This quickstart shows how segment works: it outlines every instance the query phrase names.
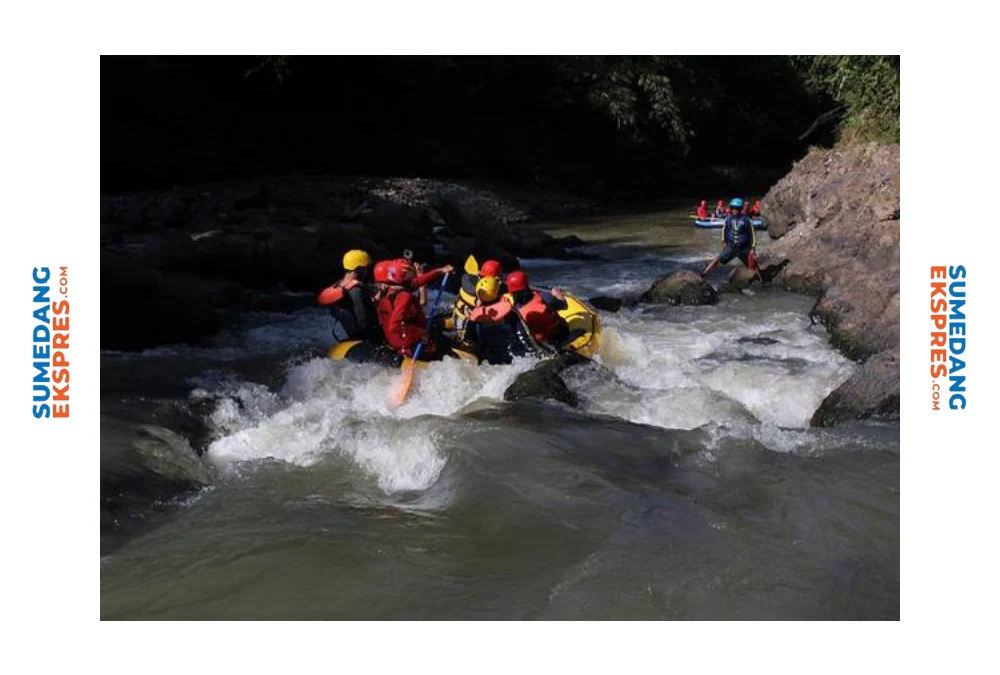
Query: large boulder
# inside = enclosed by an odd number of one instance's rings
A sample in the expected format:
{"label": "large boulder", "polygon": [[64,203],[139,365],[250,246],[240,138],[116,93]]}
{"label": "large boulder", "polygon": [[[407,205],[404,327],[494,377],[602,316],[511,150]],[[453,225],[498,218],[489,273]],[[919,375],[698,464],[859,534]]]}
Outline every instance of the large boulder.
{"label": "large boulder", "polygon": [[157,345],[185,342],[191,343],[215,333],[221,326],[220,318],[213,305],[211,294],[205,291],[212,285],[195,279],[170,275],[151,269],[135,259],[102,248],[101,267],[101,295],[104,307],[101,313],[101,349],[135,350]]}
{"label": "large boulder", "polygon": [[560,372],[571,366],[589,362],[585,358],[573,353],[564,353],[554,358],[545,360],[531,370],[520,374],[510,386],[504,391],[504,401],[515,401],[527,398],[548,399],[559,401],[571,406],[577,406],[578,398],[568,387],[560,376]]}
{"label": "large boulder", "polygon": [[733,269],[728,278],[727,282],[719,288],[719,293],[739,293],[748,288],[757,280],[756,274],[750,269],[742,264]]}
{"label": "large boulder", "polygon": [[812,426],[830,426],[854,420],[871,418],[898,419],[899,409],[900,383],[899,348],[881,352],[867,359],[852,376],[825,399],[814,414],[811,422]]}
{"label": "large boulder", "polygon": [[858,411],[858,416],[886,414],[886,407],[898,406],[898,370],[900,267],[899,256],[900,230],[899,214],[900,184],[899,146],[867,144],[811,152],[768,192],[763,201],[763,213],[775,242],[763,246],[760,257],[781,262],[773,271],[774,280],[787,289],[818,296],[813,314],[830,330],[832,343],[848,356],[866,364],[859,373],[880,372],[877,391],[858,389],[862,384],[852,377],[817,412],[817,420],[826,423],[844,418],[838,411],[850,405],[868,405],[871,409]]}
{"label": "large boulder", "polygon": [[680,270],[656,281],[648,291],[641,298],[642,302],[655,303],[664,303],[678,305],[703,305],[714,304],[717,299],[717,294],[714,288],[697,273],[690,270]]}

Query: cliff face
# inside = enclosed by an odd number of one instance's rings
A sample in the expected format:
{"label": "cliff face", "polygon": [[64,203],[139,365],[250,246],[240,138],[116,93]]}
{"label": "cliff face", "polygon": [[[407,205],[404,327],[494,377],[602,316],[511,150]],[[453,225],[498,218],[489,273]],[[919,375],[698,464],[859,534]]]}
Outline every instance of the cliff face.
{"label": "cliff face", "polygon": [[899,304],[900,182],[899,145],[867,145],[810,152],[763,199],[763,214],[773,241],[760,252],[763,265],[786,262],[774,281],[790,290],[819,296],[813,314],[830,329],[832,343],[850,357],[865,364],[852,377],[826,399],[813,417],[813,424],[824,426],[859,418],[899,416]]}

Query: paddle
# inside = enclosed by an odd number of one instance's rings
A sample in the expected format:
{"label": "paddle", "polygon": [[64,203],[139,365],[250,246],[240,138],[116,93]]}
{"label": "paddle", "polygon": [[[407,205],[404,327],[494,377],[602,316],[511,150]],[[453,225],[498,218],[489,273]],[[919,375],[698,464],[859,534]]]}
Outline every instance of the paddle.
{"label": "paddle", "polygon": [[472,254],[467,259],[464,266],[464,270],[467,274],[472,275],[479,275],[479,266],[478,262]]}
{"label": "paddle", "polygon": [[440,299],[448,280],[449,274],[446,273],[436,294],[427,318],[424,337],[414,351],[413,356],[403,364],[403,379],[391,402],[391,407],[395,408],[400,406],[404,401],[410,389],[414,376],[416,363],[428,339],[431,327]]}

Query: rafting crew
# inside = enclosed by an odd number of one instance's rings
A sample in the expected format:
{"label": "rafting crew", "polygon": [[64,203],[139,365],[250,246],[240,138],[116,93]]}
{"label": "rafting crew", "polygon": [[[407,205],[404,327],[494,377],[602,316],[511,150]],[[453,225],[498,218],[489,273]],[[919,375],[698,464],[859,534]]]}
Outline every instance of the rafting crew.
{"label": "rafting crew", "polygon": [[417,345],[424,341],[425,345],[421,351],[421,360],[435,360],[443,355],[434,338],[426,334],[426,318],[419,296],[419,289],[454,271],[453,266],[447,265],[418,275],[413,263],[405,258],[381,261],[374,266],[373,273],[379,296],[377,307],[378,318],[387,343],[401,356],[411,357]]}
{"label": "rafting crew", "polygon": [[756,241],[754,228],[751,219],[745,212],[745,201],[739,197],[730,201],[730,211],[725,220],[723,227],[723,250],[710,262],[701,275],[706,276],[719,265],[724,265],[737,257],[756,274],[757,278],[763,283],[763,279],[756,263],[755,253]]}

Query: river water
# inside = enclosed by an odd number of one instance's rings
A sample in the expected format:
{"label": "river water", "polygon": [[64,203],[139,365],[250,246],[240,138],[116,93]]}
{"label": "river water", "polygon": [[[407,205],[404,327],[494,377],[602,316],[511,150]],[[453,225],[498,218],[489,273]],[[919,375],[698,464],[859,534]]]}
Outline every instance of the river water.
{"label": "river water", "polygon": [[[721,296],[717,306],[692,308],[642,306],[605,316],[605,347],[599,361],[613,374],[583,367],[564,374],[582,402],[577,410],[556,403],[502,402],[503,391],[531,362],[489,368],[448,360],[421,372],[409,402],[391,412],[386,401],[398,374],[380,368],[321,359],[329,335],[326,314],[319,309],[251,317],[214,346],[162,348],[136,355],[102,354],[102,450],[122,442],[136,425],[164,424],[164,405],[198,405],[211,438],[206,454],[215,474],[211,487],[166,504],[130,535],[102,534],[101,585],[103,619],[878,619],[899,617],[899,427],[866,423],[833,429],[807,428],[814,409],[857,367],[830,348],[825,331],[807,318],[813,299],[759,287],[755,292]],[[595,262],[526,261],[533,283],[561,286],[583,297],[636,295],[669,270],[705,263],[717,245],[718,231],[698,231],[677,211],[598,218],[545,227],[555,234],[573,232],[587,240]]]}

